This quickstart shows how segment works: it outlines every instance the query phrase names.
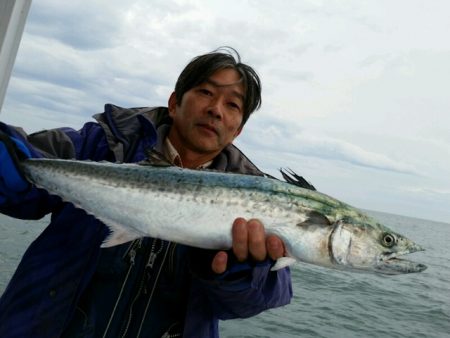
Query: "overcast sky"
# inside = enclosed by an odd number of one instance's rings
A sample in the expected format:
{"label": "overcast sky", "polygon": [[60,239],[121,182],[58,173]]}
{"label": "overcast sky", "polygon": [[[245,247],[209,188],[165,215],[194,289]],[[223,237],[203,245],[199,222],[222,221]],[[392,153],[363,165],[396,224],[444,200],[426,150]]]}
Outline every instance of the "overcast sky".
{"label": "overcast sky", "polygon": [[191,58],[225,45],[237,48],[244,62],[253,66],[261,76],[263,85],[263,106],[251,118],[236,144],[263,170],[275,175],[279,167],[288,167],[302,175],[321,191],[357,207],[446,222],[450,223],[450,29],[450,2],[444,0],[312,1],[234,1],[181,1],[161,0],[117,1],[35,0],[32,4],[1,115],[1,121],[24,127],[28,132],[64,126],[78,129],[107,103],[128,107],[165,105],[179,73]]}

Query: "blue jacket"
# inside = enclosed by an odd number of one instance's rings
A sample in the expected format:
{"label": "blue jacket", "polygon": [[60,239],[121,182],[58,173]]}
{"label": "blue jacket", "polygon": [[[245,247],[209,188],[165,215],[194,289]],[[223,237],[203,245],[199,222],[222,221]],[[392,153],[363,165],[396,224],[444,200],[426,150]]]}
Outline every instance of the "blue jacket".
{"label": "blue jacket", "polygon": [[[15,273],[0,300],[0,337],[95,337],[99,336],[156,337],[167,335],[189,337],[218,337],[218,320],[251,317],[267,309],[287,304],[292,296],[289,269],[270,272],[271,262],[251,263],[231,262],[227,271],[220,276],[210,273],[210,265],[214,252],[149,238],[144,238],[112,248],[99,249],[109,230],[105,225],[83,211],[37,188],[32,188],[27,192],[10,199],[0,207],[0,212],[21,219],[38,219],[51,212],[51,223],[26,251]],[[26,135],[18,129],[0,125],[2,130],[23,140],[29,147],[34,157],[76,158],[82,160],[136,162],[145,159],[146,150],[159,147],[171,123],[166,108],[141,108],[125,109],[107,104],[104,113],[95,116],[97,122],[86,123],[80,131],[64,128]],[[257,175],[263,175],[238,149],[231,144],[214,159],[212,167],[218,170]]]}

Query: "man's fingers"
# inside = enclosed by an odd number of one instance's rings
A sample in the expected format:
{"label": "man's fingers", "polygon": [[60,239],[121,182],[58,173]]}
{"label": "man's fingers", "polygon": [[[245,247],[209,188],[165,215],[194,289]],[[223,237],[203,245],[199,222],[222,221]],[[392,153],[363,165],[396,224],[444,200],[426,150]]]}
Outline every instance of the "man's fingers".
{"label": "man's fingers", "polygon": [[215,256],[212,262],[212,265],[211,265],[213,272],[217,274],[221,274],[225,272],[227,267],[227,263],[228,257],[227,253],[223,251],[219,251]]}
{"label": "man's fingers", "polygon": [[[232,248],[234,255],[238,261],[242,262],[251,257],[253,259],[257,261],[264,261],[268,256],[274,260],[284,256],[285,250],[284,245],[280,238],[274,235],[270,235],[266,236],[265,230],[263,225],[258,219],[252,219],[247,221],[243,218],[238,218],[233,222],[232,231]],[[212,263],[212,268],[214,272],[219,274],[226,271],[228,256],[224,251],[217,253]]]}
{"label": "man's fingers", "polygon": [[267,254],[266,245],[265,231],[263,226],[260,221],[253,219],[248,222],[247,226],[248,230],[248,250],[250,254],[254,259],[258,261],[262,261],[266,258]]}
{"label": "man's fingers", "polygon": [[271,259],[276,260],[279,258],[283,257],[285,253],[285,250],[284,245],[281,239],[274,235],[269,235],[268,237],[267,235],[266,243],[268,254],[269,255]]}
{"label": "man's fingers", "polygon": [[233,244],[233,250],[234,254],[238,260],[242,262],[248,258],[248,250],[249,252],[248,243],[248,236],[247,221],[242,218],[238,218],[234,221],[232,229]]}

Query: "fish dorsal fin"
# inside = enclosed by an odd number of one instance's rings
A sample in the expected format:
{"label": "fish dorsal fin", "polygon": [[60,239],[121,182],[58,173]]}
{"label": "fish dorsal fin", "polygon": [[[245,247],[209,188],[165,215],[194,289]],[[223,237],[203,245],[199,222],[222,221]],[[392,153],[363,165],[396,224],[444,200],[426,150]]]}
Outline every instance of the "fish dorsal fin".
{"label": "fish dorsal fin", "polygon": [[316,190],[314,186],[308,182],[301,176],[297,174],[292,170],[288,168],[289,169],[281,169],[279,170],[286,182],[300,187],[303,188],[311,190]]}
{"label": "fish dorsal fin", "polygon": [[164,167],[173,166],[173,165],[164,155],[164,154],[154,149],[151,149],[146,151],[147,158],[143,161],[139,162],[140,165],[148,165]]}
{"label": "fish dorsal fin", "polygon": [[307,218],[302,222],[296,225],[300,226],[315,225],[319,225],[328,226],[332,224],[328,218],[320,212],[312,210],[307,214]]}

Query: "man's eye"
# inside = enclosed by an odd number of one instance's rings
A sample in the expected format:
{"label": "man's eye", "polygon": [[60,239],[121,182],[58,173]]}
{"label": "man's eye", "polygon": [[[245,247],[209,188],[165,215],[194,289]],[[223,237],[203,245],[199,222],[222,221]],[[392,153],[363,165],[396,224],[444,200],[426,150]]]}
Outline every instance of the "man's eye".
{"label": "man's eye", "polygon": [[234,102],[229,102],[228,104],[232,109],[239,110],[241,109],[240,105]]}
{"label": "man's eye", "polygon": [[209,95],[208,96],[212,95],[212,92],[207,89],[202,88],[198,90],[200,91],[199,92],[205,95]]}

